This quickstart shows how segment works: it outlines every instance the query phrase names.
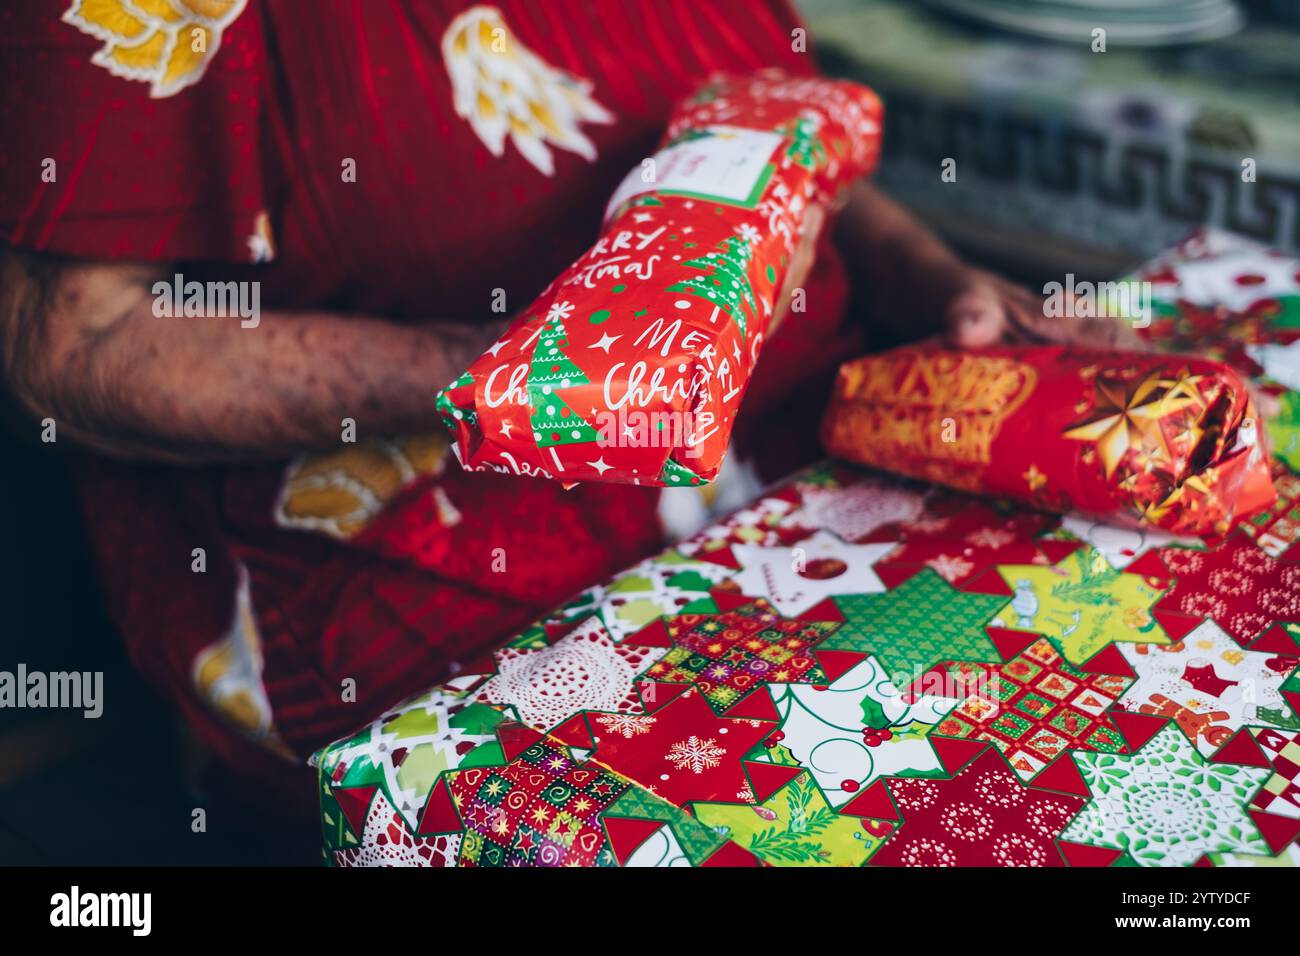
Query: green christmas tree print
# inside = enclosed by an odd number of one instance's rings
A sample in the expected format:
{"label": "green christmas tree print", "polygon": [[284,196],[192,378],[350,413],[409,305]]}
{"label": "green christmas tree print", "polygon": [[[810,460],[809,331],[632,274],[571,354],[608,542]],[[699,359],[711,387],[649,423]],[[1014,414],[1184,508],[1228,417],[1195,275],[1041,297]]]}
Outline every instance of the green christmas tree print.
{"label": "green christmas tree print", "polygon": [[579,385],[590,384],[587,376],[564,352],[567,342],[562,309],[553,307],[551,316],[544,327],[534,351],[526,387],[533,413],[530,421],[538,448],[594,442],[600,438],[599,433],[558,396],[558,392]]}
{"label": "green christmas tree print", "polygon": [[457,422],[463,420],[473,427],[477,422],[477,416],[473,408],[455,405],[450,396],[451,391],[473,384],[474,379],[467,370],[449,385],[438,393],[435,402],[435,408],[442,418],[449,429],[455,431]]}
{"label": "green christmas tree print", "polygon": [[813,171],[826,162],[826,147],[820,136],[817,122],[809,117],[800,117],[781,131],[792,139],[786,154],[794,163],[802,168]]}
{"label": "green christmas tree print", "polygon": [[666,460],[659,476],[660,483],[668,487],[698,485],[705,483],[700,476],[690,469],[670,459]]}
{"label": "green christmas tree print", "polygon": [[701,270],[706,274],[667,287],[669,291],[681,292],[707,301],[722,309],[736,322],[743,340],[749,323],[757,313],[757,306],[748,273],[752,252],[751,244],[740,236],[729,236],[720,243],[718,249],[686,263],[690,267]]}

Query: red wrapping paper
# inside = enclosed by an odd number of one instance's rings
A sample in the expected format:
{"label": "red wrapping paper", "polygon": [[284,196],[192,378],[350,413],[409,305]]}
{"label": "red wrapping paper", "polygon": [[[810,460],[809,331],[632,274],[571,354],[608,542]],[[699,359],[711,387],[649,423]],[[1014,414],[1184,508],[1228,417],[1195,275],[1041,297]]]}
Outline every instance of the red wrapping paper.
{"label": "red wrapping paper", "polygon": [[455,451],[464,468],[547,477],[570,483],[591,480],[670,486],[702,484],[714,479],[721,465],[738,408],[763,345],[809,207],[830,207],[846,186],[874,167],[879,148],[881,105],[872,92],[856,84],[770,72],[714,79],[676,110],[658,154],[628,174],[609,202],[601,238],[530,305],[505,335],[437,396],[438,411],[455,436]]}
{"label": "red wrapping paper", "polygon": [[1234,522],[1266,508],[1275,501],[1264,434],[1245,384],[1227,365],[1186,356],[1112,352],[1062,346],[1002,347],[960,352],[918,345],[862,358],[842,365],[822,426],[823,443],[829,452],[844,459],[970,491],[1016,498],[1051,511],[1070,511],[1143,523],[1180,535],[1224,534]]}

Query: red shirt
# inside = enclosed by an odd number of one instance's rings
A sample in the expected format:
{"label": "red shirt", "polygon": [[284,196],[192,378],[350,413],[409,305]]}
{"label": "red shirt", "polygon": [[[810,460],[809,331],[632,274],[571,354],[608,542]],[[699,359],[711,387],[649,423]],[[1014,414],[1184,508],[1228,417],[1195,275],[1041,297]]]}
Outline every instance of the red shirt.
{"label": "red shirt", "polygon": [[[5,96],[0,103],[0,234],[24,248],[91,258],[239,264],[262,283],[262,309],[313,307],[404,319],[494,320],[493,296],[503,289],[510,312],[522,307],[595,239],[604,202],[627,170],[652,150],[672,104],[716,69],[742,71],[772,65],[809,73],[814,61],[791,40],[798,21],[782,0],[502,0],[490,7],[434,0],[29,0],[0,10]],[[442,676],[451,660],[462,659],[658,545],[653,490],[586,485],[567,493],[550,483],[448,470],[409,501],[386,541],[343,541],[278,526],[273,517],[282,470],[242,468],[191,470],[97,462],[86,473],[86,508],[110,603],[137,663],[215,735],[218,725],[195,691],[196,660],[233,627],[235,585],[246,570],[260,640],[253,651],[278,734],[295,751],[309,750]],[[819,269],[834,292],[770,343],[753,392],[833,364],[842,280],[829,261]],[[474,68],[474,44],[504,43],[514,71],[494,76]],[[498,122],[528,85],[526,122]],[[461,517],[451,527],[432,516],[435,502],[449,503]],[[340,701],[340,682],[353,678],[360,706]],[[509,574],[490,572],[495,548],[509,555]],[[190,570],[194,547],[206,548],[208,571]]]}

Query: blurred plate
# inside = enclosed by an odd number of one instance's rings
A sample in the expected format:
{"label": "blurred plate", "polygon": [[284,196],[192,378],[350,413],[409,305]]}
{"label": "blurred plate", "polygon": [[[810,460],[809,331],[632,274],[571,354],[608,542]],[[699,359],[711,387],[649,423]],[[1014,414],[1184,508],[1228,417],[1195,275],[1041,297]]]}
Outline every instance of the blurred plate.
{"label": "blurred plate", "polygon": [[933,9],[984,25],[1067,43],[1091,44],[1093,29],[1105,28],[1107,44],[1141,46],[1154,46],[1198,42],[1226,36],[1239,29],[1245,22],[1235,3],[1226,0],[1071,0],[923,0]]}

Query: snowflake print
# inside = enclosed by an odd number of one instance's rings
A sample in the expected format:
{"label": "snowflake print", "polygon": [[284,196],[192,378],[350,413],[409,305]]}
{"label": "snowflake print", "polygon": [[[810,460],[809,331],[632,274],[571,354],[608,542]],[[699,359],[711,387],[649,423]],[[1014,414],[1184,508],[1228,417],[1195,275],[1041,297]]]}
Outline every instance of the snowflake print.
{"label": "snowflake print", "polygon": [[751,245],[757,244],[761,239],[761,235],[758,229],[749,223],[745,223],[738,229],[738,237]]}
{"label": "snowflake print", "polygon": [[643,716],[615,714],[613,715],[602,715],[597,718],[597,723],[612,733],[618,734],[627,739],[648,733],[650,729],[656,722],[656,718],[651,716]]}
{"label": "snowflake print", "polygon": [[925,562],[927,566],[931,568],[952,585],[959,580],[974,570],[974,563],[961,557],[941,554]]}
{"label": "snowflake print", "polygon": [[940,824],[947,833],[956,838],[968,841],[978,841],[987,837],[992,833],[994,826],[993,820],[985,812],[975,805],[967,803],[956,803],[945,809],[940,815]]}
{"label": "snowflake print", "polygon": [[1233,569],[1222,569],[1212,573],[1209,577],[1209,583],[1215,592],[1237,597],[1245,596],[1250,592],[1252,585],[1251,577],[1244,572]]}
{"label": "snowflake print", "polygon": [[891,789],[897,801],[901,807],[918,810],[924,809],[934,805],[937,799],[937,790],[926,781],[912,778],[900,778],[891,782]]}
{"label": "snowflake print", "polygon": [[1047,863],[1048,857],[1041,846],[1022,834],[1011,833],[999,836],[994,841],[993,857],[1000,864],[1006,866],[1033,867],[1042,867]]}
{"label": "snowflake print", "polygon": [[956,856],[950,849],[940,842],[934,840],[922,838],[913,842],[903,853],[901,862],[906,867],[952,867],[956,865]]}
{"label": "snowflake print", "polygon": [[973,546],[992,549],[1002,548],[1014,542],[1016,537],[1012,531],[1006,529],[982,528],[971,532],[966,537],[966,541]]}
{"label": "snowflake print", "polygon": [[1025,796],[1024,790],[1011,777],[1001,774],[985,773],[975,782],[975,793],[991,806],[1008,808],[1017,806],[1024,802]]}
{"label": "snowflake print", "polygon": [[1054,838],[1068,823],[1073,815],[1073,810],[1061,804],[1049,802],[1041,802],[1033,804],[1028,810],[1025,817],[1032,830],[1049,839]]}
{"label": "snowflake print", "polygon": [[717,746],[714,737],[702,740],[693,734],[685,741],[679,741],[672,746],[665,757],[677,770],[688,770],[694,774],[701,774],[707,769],[715,768],[720,765],[721,759],[726,753],[725,749]]}
{"label": "snowflake print", "polygon": [[1232,560],[1238,569],[1250,575],[1268,574],[1277,567],[1277,562],[1262,552],[1247,548],[1234,552]]}
{"label": "snowflake print", "polygon": [[905,523],[904,527],[908,530],[920,534],[934,534],[944,531],[950,524],[952,519],[942,516],[923,515],[913,520]]}
{"label": "snowflake print", "polygon": [[802,504],[783,524],[801,527],[832,530],[843,540],[856,542],[886,525],[919,518],[923,511],[923,496],[916,492],[895,487],[882,481],[867,481],[846,489],[829,490],[810,485],[801,485]]}
{"label": "snowflake print", "polygon": [[566,301],[557,301],[552,303],[547,312],[546,319],[549,322],[561,322],[569,318],[573,312],[574,308],[573,303]]}
{"label": "snowflake print", "polygon": [[[1229,618],[1226,622],[1234,633],[1242,633],[1249,634],[1258,632],[1271,623],[1274,618],[1255,611],[1243,611]],[[1222,618],[1224,614],[1220,613],[1212,616]]]}
{"label": "snowflake print", "polygon": [[1266,588],[1258,591],[1257,600],[1260,607],[1278,620],[1286,620],[1300,616],[1300,592],[1296,589]]}
{"label": "snowflake print", "polygon": [[1226,616],[1228,608],[1227,603],[1209,594],[1202,593],[1187,595],[1179,604],[1179,609],[1191,615],[1198,616],[1221,618]]}
{"label": "snowflake print", "polygon": [[1166,566],[1175,574],[1191,574],[1199,570],[1204,563],[1204,558],[1200,552],[1183,549],[1169,549],[1161,552],[1161,557]]}

